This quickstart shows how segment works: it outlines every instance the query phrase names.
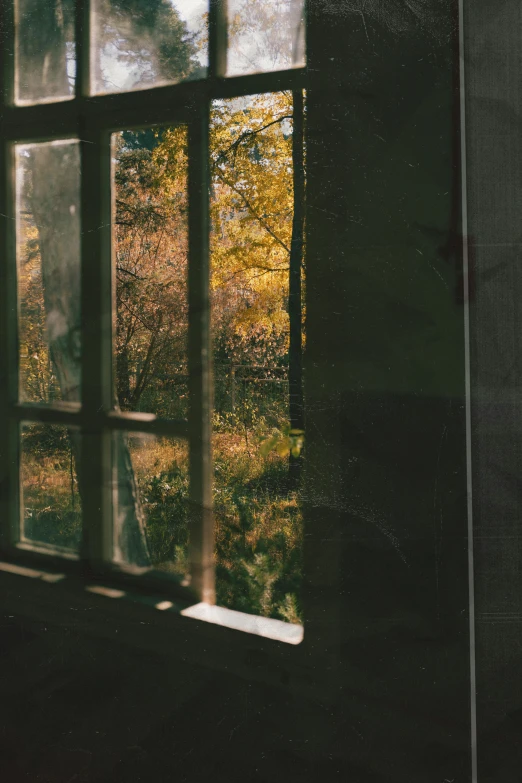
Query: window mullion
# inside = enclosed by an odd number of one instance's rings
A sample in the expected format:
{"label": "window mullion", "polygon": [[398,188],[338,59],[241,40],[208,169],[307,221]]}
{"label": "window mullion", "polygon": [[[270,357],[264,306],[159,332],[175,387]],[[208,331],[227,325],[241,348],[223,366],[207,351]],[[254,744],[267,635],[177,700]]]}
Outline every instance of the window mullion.
{"label": "window mullion", "polygon": [[111,356],[112,346],[112,302],[113,290],[111,252],[111,156],[110,133],[87,126],[81,129],[81,197],[82,219],[81,256],[82,308],[82,415],[84,425],[82,431],[82,457],[80,469],[80,482],[89,490],[83,493],[84,536],[82,553],[95,567],[112,560],[112,464],[111,437],[99,413],[111,410],[113,400]]}
{"label": "window mullion", "polygon": [[90,0],[76,0],[75,27],[76,63],[75,93],[77,99],[89,96],[90,78],[90,43],[91,39],[90,12]]}
{"label": "window mullion", "polygon": [[197,117],[189,125],[189,363],[190,389],[189,437],[190,451],[190,545],[189,550],[191,585],[201,599],[210,603],[215,602],[214,551],[214,537],[212,505],[210,354],[209,255],[209,188],[208,153],[209,107],[206,103],[197,107]]}
{"label": "window mullion", "polygon": [[[3,548],[9,548],[18,543],[20,532],[20,494],[19,473],[20,451],[18,422],[11,416],[11,410],[18,398],[18,364],[16,260],[16,240],[15,177],[14,154],[12,145],[3,139],[0,143],[0,355],[3,359],[0,363],[0,460],[0,542]],[[13,7],[11,3],[0,3],[0,33],[3,40],[0,61],[0,106],[2,115],[11,103],[14,95],[14,80],[13,53],[14,49],[13,20]]]}
{"label": "window mullion", "polygon": [[17,305],[15,215],[15,175],[13,146],[4,142],[0,146],[0,228],[1,235],[0,282],[0,355],[2,359],[0,366],[0,441],[2,445],[0,452],[0,538],[3,546],[8,547],[13,546],[19,541],[20,529],[20,494],[19,475],[20,451],[18,422],[11,416],[12,408],[18,397],[18,349],[17,326],[18,320]]}
{"label": "window mullion", "polygon": [[210,0],[209,13],[209,79],[214,79],[226,76],[227,62],[227,0]]}

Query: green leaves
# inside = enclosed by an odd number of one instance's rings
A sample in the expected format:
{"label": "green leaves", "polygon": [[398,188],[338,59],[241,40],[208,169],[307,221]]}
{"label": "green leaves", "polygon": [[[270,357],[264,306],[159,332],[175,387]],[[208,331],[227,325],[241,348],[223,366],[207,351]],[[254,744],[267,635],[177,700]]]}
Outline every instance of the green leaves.
{"label": "green leaves", "polygon": [[286,424],[280,429],[274,428],[271,436],[261,441],[259,445],[259,450],[262,456],[266,457],[271,451],[275,450],[280,457],[285,457],[290,454],[296,458],[300,456],[304,443],[304,431],[299,429],[291,429],[290,424]]}

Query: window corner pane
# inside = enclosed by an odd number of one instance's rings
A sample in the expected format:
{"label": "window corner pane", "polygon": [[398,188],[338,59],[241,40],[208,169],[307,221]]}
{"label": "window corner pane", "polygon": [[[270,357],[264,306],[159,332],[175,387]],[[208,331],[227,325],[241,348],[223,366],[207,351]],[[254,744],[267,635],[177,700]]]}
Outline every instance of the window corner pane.
{"label": "window corner pane", "polygon": [[232,76],[289,69],[305,64],[304,11],[304,0],[275,0],[271,3],[264,0],[228,0],[228,40],[227,75]]}
{"label": "window corner pane", "polygon": [[73,98],[76,69],[76,57],[74,36],[75,0],[63,0],[59,3],[54,3],[47,0],[16,0],[15,7],[15,100],[17,104],[32,104]]}

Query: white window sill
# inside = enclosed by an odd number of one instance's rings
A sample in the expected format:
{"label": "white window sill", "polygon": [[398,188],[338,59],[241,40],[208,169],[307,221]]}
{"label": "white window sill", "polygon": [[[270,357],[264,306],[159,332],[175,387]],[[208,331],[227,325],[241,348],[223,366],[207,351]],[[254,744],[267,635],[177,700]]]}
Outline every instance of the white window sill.
{"label": "white window sill", "polygon": [[286,623],[280,620],[247,614],[222,607],[210,605],[205,603],[198,603],[181,611],[181,615],[217,625],[293,645],[297,645],[303,640],[304,630],[302,625]]}

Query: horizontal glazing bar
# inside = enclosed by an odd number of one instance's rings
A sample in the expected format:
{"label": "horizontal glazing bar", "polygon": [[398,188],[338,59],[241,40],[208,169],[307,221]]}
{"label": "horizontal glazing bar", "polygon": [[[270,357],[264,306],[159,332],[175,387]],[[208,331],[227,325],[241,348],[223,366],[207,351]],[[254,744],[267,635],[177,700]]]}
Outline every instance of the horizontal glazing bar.
{"label": "horizontal glazing bar", "polygon": [[306,67],[297,68],[267,73],[256,73],[241,76],[215,79],[209,85],[209,96],[211,100],[216,99],[237,97],[266,92],[276,92],[286,90],[306,89]]}
{"label": "horizontal glazing bar", "polygon": [[27,421],[78,426],[80,422],[81,404],[64,402],[51,405],[44,405],[27,403],[15,405],[11,409],[14,417],[20,421]]}
{"label": "horizontal glazing bar", "polygon": [[105,426],[110,429],[124,430],[132,432],[139,432],[148,434],[165,435],[186,439],[188,436],[188,422],[184,420],[174,420],[158,418],[154,414],[135,412],[124,413],[115,411],[111,411],[103,416],[105,420]]}
{"label": "horizontal glazing bar", "polygon": [[63,138],[78,136],[80,117],[84,128],[90,124],[99,129],[113,131],[164,123],[186,123],[193,113],[194,106],[200,102],[212,99],[237,97],[255,93],[302,89],[306,87],[306,68],[298,68],[277,72],[253,74],[229,78],[215,78],[195,82],[183,83],[126,93],[112,94],[90,97],[78,97],[70,101],[49,103],[30,106],[9,106],[4,109],[2,120],[2,135],[9,141],[41,141],[58,137]]}
{"label": "horizontal glazing bar", "polygon": [[2,113],[2,136],[6,141],[37,142],[51,140],[55,138],[65,139],[78,136],[78,119],[80,115],[79,100],[70,100],[72,101],[47,103],[31,106],[5,106]]}
{"label": "horizontal glazing bar", "polygon": [[[188,422],[184,420],[161,419],[150,413],[110,411],[106,413],[101,412],[94,417],[97,428],[104,428],[110,430],[124,430],[132,432],[141,432],[146,434],[165,435],[186,439],[188,438]],[[63,403],[46,406],[35,404],[21,404],[12,406],[11,411],[14,418],[19,421],[23,421],[77,426],[89,428],[93,418],[83,409],[79,403]]]}

